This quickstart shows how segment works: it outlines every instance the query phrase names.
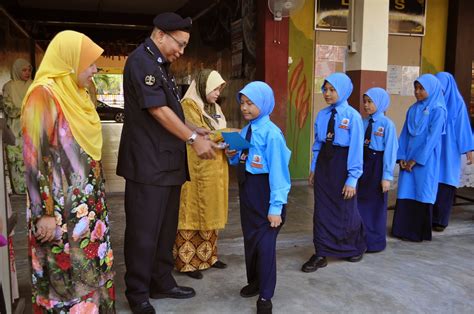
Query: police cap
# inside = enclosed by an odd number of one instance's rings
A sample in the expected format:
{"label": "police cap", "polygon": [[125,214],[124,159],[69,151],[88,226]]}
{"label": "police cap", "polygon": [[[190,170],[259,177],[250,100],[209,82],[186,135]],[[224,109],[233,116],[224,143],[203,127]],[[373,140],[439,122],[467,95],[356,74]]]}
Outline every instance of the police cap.
{"label": "police cap", "polygon": [[156,16],[153,21],[154,26],[159,29],[165,31],[174,31],[179,30],[187,32],[190,32],[192,24],[192,21],[190,17],[184,18],[177,14],[172,12],[165,12],[167,13],[162,13]]}

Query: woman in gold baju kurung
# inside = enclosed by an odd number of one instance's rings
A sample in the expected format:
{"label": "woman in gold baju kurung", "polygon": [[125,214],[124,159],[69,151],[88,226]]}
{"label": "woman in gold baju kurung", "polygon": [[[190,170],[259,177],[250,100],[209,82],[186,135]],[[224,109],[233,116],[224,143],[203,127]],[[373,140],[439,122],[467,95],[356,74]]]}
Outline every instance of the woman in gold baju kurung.
{"label": "woman in gold baju kurung", "polygon": [[[220,261],[217,256],[217,244],[218,230],[223,229],[227,221],[228,211],[228,184],[229,180],[227,159],[223,150],[217,150],[215,160],[201,160],[192,149],[188,147],[187,154],[190,177],[191,181],[186,182],[182,188],[179,215],[178,231],[173,252],[175,259],[175,267],[179,272],[183,272],[196,279],[202,278],[201,271],[211,267],[220,268],[225,268],[226,264]],[[199,127],[211,130],[210,139],[217,143],[223,141],[221,133],[226,127],[226,121],[220,106],[216,103],[225,82],[217,71],[205,69],[200,71],[197,77],[191,84],[182,101],[186,121]]]}

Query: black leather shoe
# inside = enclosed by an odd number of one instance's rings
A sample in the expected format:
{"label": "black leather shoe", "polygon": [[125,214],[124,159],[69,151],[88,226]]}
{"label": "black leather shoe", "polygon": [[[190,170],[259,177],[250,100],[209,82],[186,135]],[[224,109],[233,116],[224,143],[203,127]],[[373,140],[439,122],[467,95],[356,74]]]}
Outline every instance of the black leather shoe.
{"label": "black leather shoe", "polygon": [[185,274],[192,278],[197,279],[202,279],[203,277],[203,275],[201,271],[197,270],[196,271],[186,272]]}
{"label": "black leather shoe", "polygon": [[442,232],[444,231],[446,227],[438,224],[433,224],[432,229],[433,231],[438,232]]}
{"label": "black leather shoe", "polygon": [[227,264],[219,260],[217,260],[211,267],[219,269],[223,269],[227,268]]}
{"label": "black leather shoe", "polygon": [[240,295],[245,298],[251,297],[255,296],[259,294],[259,286],[258,282],[253,282],[243,287],[240,291]]}
{"label": "black leather shoe", "polygon": [[141,303],[130,307],[133,313],[134,314],[155,314],[156,312],[152,305],[151,305],[149,301],[146,301]]}
{"label": "black leather shoe", "polygon": [[178,299],[185,299],[194,297],[196,294],[194,289],[190,287],[178,286],[175,287],[167,291],[158,292],[150,293],[150,298],[155,299],[171,298]]}
{"label": "black leather shoe", "polygon": [[359,255],[346,258],[347,261],[355,263],[356,262],[358,262],[362,260],[364,254],[363,253]]}
{"label": "black leather shoe", "polygon": [[271,300],[266,300],[262,298],[259,298],[257,301],[257,314],[272,314],[272,304]]}
{"label": "black leather shoe", "polygon": [[327,266],[327,261],[325,257],[324,257],[313,255],[304,265],[303,263],[301,270],[304,272],[313,272],[317,270],[318,268],[322,268]]}

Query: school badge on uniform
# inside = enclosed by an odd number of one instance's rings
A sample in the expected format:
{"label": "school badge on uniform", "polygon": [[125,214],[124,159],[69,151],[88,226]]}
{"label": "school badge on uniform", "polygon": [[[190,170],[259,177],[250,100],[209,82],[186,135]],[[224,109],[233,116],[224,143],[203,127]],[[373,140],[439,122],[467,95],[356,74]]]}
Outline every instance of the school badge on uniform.
{"label": "school badge on uniform", "polygon": [[261,156],[257,155],[254,155],[251,163],[251,166],[255,168],[259,168],[259,169],[263,168],[263,165],[261,161]]}
{"label": "school badge on uniform", "polygon": [[149,86],[153,86],[154,85],[156,80],[154,76],[152,75],[148,75],[146,76],[145,77],[145,84]]}
{"label": "school badge on uniform", "polygon": [[375,133],[376,137],[377,136],[383,137],[384,135],[384,129],[381,125],[380,127],[378,127],[376,132]]}
{"label": "school badge on uniform", "polygon": [[347,118],[343,118],[339,127],[340,128],[345,129],[349,129],[349,124],[350,120]]}

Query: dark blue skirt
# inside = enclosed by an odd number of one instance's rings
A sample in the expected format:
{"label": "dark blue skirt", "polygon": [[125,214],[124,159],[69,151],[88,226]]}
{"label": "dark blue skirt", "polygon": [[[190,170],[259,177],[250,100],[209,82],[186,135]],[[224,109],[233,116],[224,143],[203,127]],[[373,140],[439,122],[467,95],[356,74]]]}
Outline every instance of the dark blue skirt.
{"label": "dark blue skirt", "polygon": [[381,184],[383,172],[383,160],[384,152],[367,149],[364,153],[364,163],[363,174],[359,180],[357,193],[358,203],[358,209],[364,224],[366,236],[367,251],[372,252],[376,252],[384,250],[386,246],[387,203],[387,193],[382,192]]}
{"label": "dark blue skirt", "polygon": [[270,190],[268,174],[264,174],[256,175],[246,172],[245,181],[239,185],[240,208],[241,224],[244,238],[245,258],[248,284],[258,282],[261,297],[269,300],[273,297],[276,284],[276,242],[277,236],[285,220],[286,210],[284,205],[281,214],[282,220],[282,224],[276,228],[271,227],[268,219],[268,215],[270,196]]}
{"label": "dark blue skirt", "polygon": [[420,242],[424,240],[431,241],[432,237],[431,229],[432,227],[432,212],[433,204],[425,203],[410,199],[397,199],[392,228],[392,233],[395,237],[415,242]]}
{"label": "dark blue skirt", "polygon": [[449,219],[455,196],[456,190],[456,186],[448,185],[443,183],[439,183],[438,188],[437,196],[435,204],[433,206],[433,214],[432,225],[434,226],[438,225],[439,226],[447,227],[449,223]]}
{"label": "dark blue skirt", "polygon": [[314,193],[315,199],[313,229],[313,238],[315,250],[317,256],[330,256],[342,258],[356,256],[360,255],[366,251],[365,235],[362,220],[357,207],[357,198],[354,197],[348,200],[343,199],[342,191],[348,174],[347,169],[348,147],[333,146],[333,150],[332,157],[326,157],[324,144],[319,154],[314,175]]}

